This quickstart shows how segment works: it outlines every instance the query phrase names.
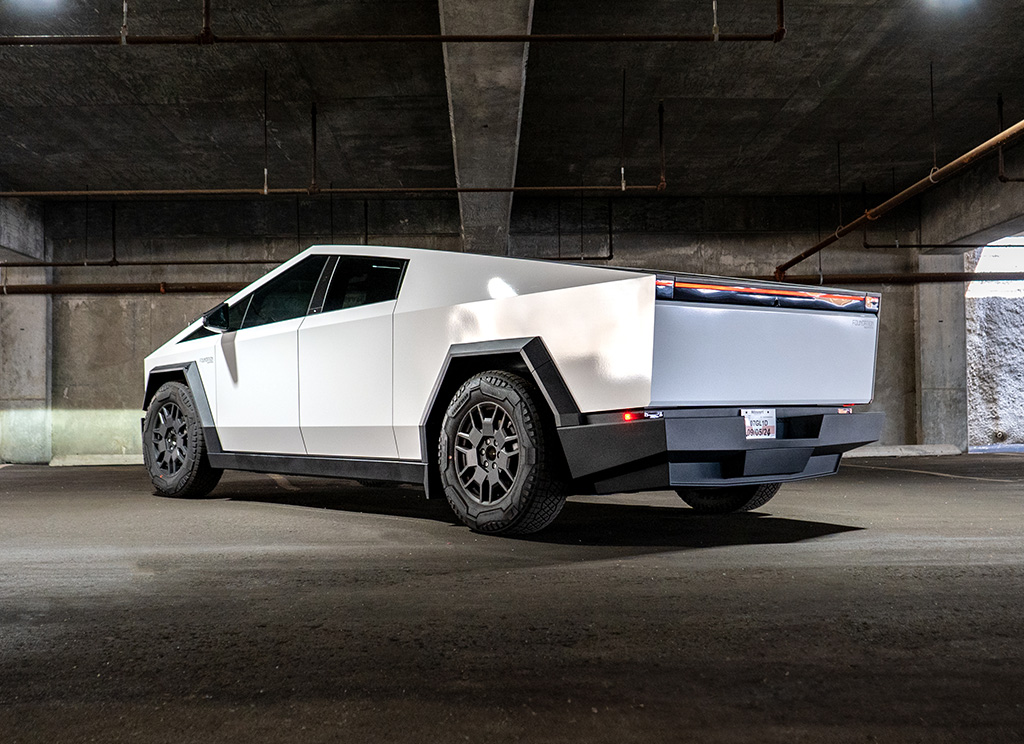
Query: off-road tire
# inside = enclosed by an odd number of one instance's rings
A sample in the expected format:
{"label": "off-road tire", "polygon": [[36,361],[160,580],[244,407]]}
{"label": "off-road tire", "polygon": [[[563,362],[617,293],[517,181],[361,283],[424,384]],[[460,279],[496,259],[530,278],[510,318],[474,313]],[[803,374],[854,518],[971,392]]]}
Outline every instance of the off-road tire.
{"label": "off-road tire", "polygon": [[192,394],[186,385],[176,382],[169,382],[161,386],[154,395],[146,414],[143,430],[143,450],[144,462],[157,495],[184,498],[200,498],[210,493],[220,480],[223,471],[210,465],[203,431]]}
{"label": "off-road tire", "polygon": [[756,509],[767,503],[778,491],[781,484],[777,483],[700,489],[675,489],[679,497],[696,511],[702,514],[725,514]]}
{"label": "off-road tire", "polygon": [[493,534],[530,534],[547,527],[559,514],[567,498],[564,462],[556,442],[553,426],[538,403],[540,396],[532,384],[516,374],[494,370],[473,375],[458,389],[446,410],[440,431],[438,453],[440,476],[447,500],[460,520],[474,531]]}

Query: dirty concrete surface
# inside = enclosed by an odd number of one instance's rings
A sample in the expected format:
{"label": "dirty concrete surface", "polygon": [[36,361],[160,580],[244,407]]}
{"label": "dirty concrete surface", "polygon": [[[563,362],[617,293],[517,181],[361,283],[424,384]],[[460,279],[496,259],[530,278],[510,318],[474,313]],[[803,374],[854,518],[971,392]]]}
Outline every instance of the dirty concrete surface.
{"label": "dirty concrete surface", "polygon": [[187,501],[153,497],[141,468],[0,467],[0,742],[684,742],[1004,742],[1024,740],[1024,455],[969,455],[956,458],[853,459],[833,478],[787,485],[757,514],[698,518],[671,493],[574,498],[551,529],[529,540],[479,536],[454,523],[444,502],[424,501],[416,488],[361,487],[353,483],[230,472],[209,499]]}

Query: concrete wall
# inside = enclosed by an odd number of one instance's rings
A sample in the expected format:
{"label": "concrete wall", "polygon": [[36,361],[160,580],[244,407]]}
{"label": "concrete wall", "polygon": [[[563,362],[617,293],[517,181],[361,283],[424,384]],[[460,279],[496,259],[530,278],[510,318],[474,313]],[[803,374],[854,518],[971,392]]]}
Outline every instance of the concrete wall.
{"label": "concrete wall", "polygon": [[[1020,372],[1024,358],[1019,336],[1019,303],[992,299],[964,302],[965,285],[959,284],[926,289],[919,326],[924,343],[921,348],[924,396],[921,401],[922,441],[954,440],[958,447],[967,449],[969,429],[972,433],[972,446],[1017,441],[1024,422],[1020,399]],[[921,241],[928,243],[983,244],[1024,232],[1024,183],[1004,183],[997,180],[995,162],[990,160],[931,191],[922,198]],[[933,270],[962,271],[965,265],[963,249],[950,248],[948,254],[922,258]],[[969,363],[968,336],[974,336]],[[967,269],[974,269],[968,256]]]}
{"label": "concrete wall", "polygon": [[[50,458],[50,436],[51,302],[48,296],[8,297],[0,288],[0,461],[31,462],[47,462]],[[44,211],[41,203],[25,200],[8,199],[0,201],[0,260],[42,259],[47,255],[44,240]],[[39,269],[0,269],[0,283],[45,283],[50,273]]]}
{"label": "concrete wall", "polygon": [[[91,203],[86,211],[84,203],[52,204],[48,210],[46,243],[58,260],[107,262],[111,257],[115,231],[118,260],[217,259],[268,259],[268,264],[188,267],[97,267],[56,269],[55,281],[63,283],[110,282],[249,282],[311,244],[328,242],[390,244],[447,249],[459,248],[458,204],[453,200],[332,201],[317,200]],[[220,294],[129,294],[121,295],[57,295],[53,297],[52,464],[141,462],[140,416],[143,391],[142,358],[224,297]]]}
{"label": "concrete wall", "polygon": [[[665,269],[725,276],[771,276],[774,267],[811,246],[840,222],[836,203],[832,199],[808,197],[762,199],[722,198],[560,200],[517,198],[513,211],[512,254],[576,260],[582,253],[592,263]],[[863,285],[862,289],[882,292],[881,323],[874,402],[863,410],[882,410],[887,414],[881,444],[916,444],[917,438],[916,287],[900,285]],[[901,247],[864,249],[862,235],[851,236],[820,255],[820,270],[826,274],[857,273],[902,273],[916,270],[917,218],[912,210],[868,236],[870,244],[890,244],[898,234]],[[815,257],[791,270],[794,275],[816,274],[819,268],[819,258]],[[844,215],[855,214],[862,205],[860,199],[843,204]],[[582,238],[579,215],[583,215]]]}
{"label": "concrete wall", "polygon": [[[115,243],[118,259],[263,258],[277,262],[316,242],[339,242],[408,245],[456,250],[461,249],[459,209],[457,199],[333,200],[315,199],[131,202],[49,203],[45,215],[45,253],[58,260],[108,261]],[[558,199],[518,196],[514,203],[510,231],[511,254],[576,259],[582,255],[591,262],[728,275],[767,276],[775,265],[813,244],[840,223],[834,199],[810,197],[766,198],[664,198]],[[0,308],[47,305],[50,317],[33,310],[40,334],[48,328],[53,371],[32,375],[33,385],[48,379],[45,392],[28,391],[39,402],[52,397],[52,409],[39,404],[36,409],[53,413],[48,456],[54,463],[139,461],[143,356],[223,297],[214,295],[55,295],[52,301],[43,297],[9,297]],[[935,312],[963,325],[962,292],[960,310],[922,301],[923,286],[884,285],[865,288],[880,290],[883,295],[876,398],[870,409],[887,412],[882,444],[898,445],[924,442],[921,403],[929,383],[927,349],[938,317],[920,325],[917,319]],[[918,269],[922,220],[912,206],[868,234],[868,242],[890,247],[866,249],[855,234],[792,270],[792,274],[910,272]],[[263,266],[66,268],[53,271],[55,282],[251,281],[272,265]],[[843,205],[847,218],[864,207],[859,197]],[[957,411],[938,408],[935,415],[957,421]],[[948,379],[957,378],[956,360],[945,363]],[[4,460],[27,459],[10,448],[10,436]]]}

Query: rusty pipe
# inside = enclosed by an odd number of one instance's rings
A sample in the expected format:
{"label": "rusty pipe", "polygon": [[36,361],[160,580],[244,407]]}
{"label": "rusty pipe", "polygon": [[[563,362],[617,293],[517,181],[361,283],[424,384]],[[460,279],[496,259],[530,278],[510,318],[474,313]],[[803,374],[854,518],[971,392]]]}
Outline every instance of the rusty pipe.
{"label": "rusty pipe", "polygon": [[[435,34],[337,35],[238,35],[224,36],[204,33],[196,35],[142,35],[125,37],[125,44],[129,46],[222,44],[260,44],[393,43],[402,44],[425,43],[567,43],[699,43],[716,41],[714,34],[576,34],[568,33],[546,34]],[[110,35],[57,36],[51,35],[20,35],[0,37],[0,46],[89,46],[122,45],[122,36]],[[751,33],[719,34],[717,42],[778,42],[785,36],[785,28],[781,26],[771,33],[755,34]]]}
{"label": "rusty pipe", "polygon": [[[886,273],[864,274],[844,274],[804,275],[787,277],[786,281],[791,283],[815,285],[821,284],[837,286],[850,285],[869,285],[888,284],[909,285],[939,283],[951,283],[981,281],[1024,281],[1024,272],[918,272],[904,274]],[[771,279],[768,277],[760,277],[760,279]]]}
{"label": "rusty pipe", "polygon": [[205,283],[184,283],[161,282],[157,283],[127,283],[115,284],[103,283],[69,284],[0,284],[0,298],[6,295],[70,294],[233,294],[249,285],[243,282]]}
{"label": "rusty pipe", "polygon": [[211,20],[211,0],[203,0],[203,19],[200,33],[196,35],[150,35],[128,36],[126,32],[115,36],[105,35],[58,36],[54,35],[19,35],[0,37],[0,45],[40,46],[45,45],[173,45],[338,43],[559,43],[565,42],[622,43],[648,42],[655,43],[720,42],[781,42],[786,35],[783,0],[776,0],[776,29],[770,33],[706,34],[581,34],[569,33],[547,34],[408,34],[388,35],[372,34],[302,35],[218,35],[213,32]]}
{"label": "rusty pipe", "polygon": [[909,199],[920,194],[967,167],[977,160],[1012,142],[1024,133],[1024,119],[1016,124],[942,167],[932,171],[929,175],[876,207],[867,210],[852,222],[838,228],[834,233],[798,255],[775,268],[774,277],[778,280],[785,279],[787,270],[819,252],[831,244],[870,221],[874,221]]}
{"label": "rusty pipe", "polygon": [[0,268],[86,268],[139,267],[190,266],[265,265],[281,263],[282,259],[207,259],[185,260],[123,260],[108,259],[93,261],[0,261]]}
{"label": "rusty pipe", "polygon": [[203,0],[203,25],[198,38],[198,43],[203,44],[209,44],[214,43],[214,35],[212,30],[211,17],[211,0]]}
{"label": "rusty pipe", "polygon": [[[912,248],[929,250],[942,249],[950,249],[953,251],[963,251],[972,250],[989,247],[991,243],[975,244],[962,244],[958,243],[948,244],[922,243],[909,243],[875,244],[864,241],[861,246],[866,249],[889,249]],[[1014,248],[1024,248],[1024,244],[1004,244],[995,247]]]}
{"label": "rusty pipe", "polygon": [[[130,189],[86,190],[82,189],[60,190],[18,190],[0,191],[0,198],[84,198],[149,197],[178,196],[262,196],[266,195],[287,196],[310,195],[310,187],[284,188],[243,188],[178,189]],[[316,188],[315,193],[324,194],[368,195],[373,194],[448,194],[471,193],[539,193],[590,192],[605,193],[622,191],[621,185],[606,185],[482,187],[347,187]],[[656,185],[626,185],[625,191],[661,191],[665,189],[660,183]]]}
{"label": "rusty pipe", "polygon": [[[28,284],[0,285],[0,299],[5,295],[114,294],[233,294],[250,285],[243,283],[183,283],[161,282],[157,283],[140,283]],[[839,274],[819,276],[813,275],[788,277],[788,281],[795,284],[816,285],[823,283],[830,286],[891,284],[908,285],[939,283],[959,283],[977,281],[1024,281],[1024,272],[986,272],[982,273],[960,272],[923,272],[904,274]],[[768,280],[768,277],[744,277],[751,280]]]}
{"label": "rusty pipe", "polygon": [[784,17],[784,0],[777,0],[777,4],[776,8],[777,14],[777,25],[773,40],[776,43],[781,41],[785,38],[786,32]]}

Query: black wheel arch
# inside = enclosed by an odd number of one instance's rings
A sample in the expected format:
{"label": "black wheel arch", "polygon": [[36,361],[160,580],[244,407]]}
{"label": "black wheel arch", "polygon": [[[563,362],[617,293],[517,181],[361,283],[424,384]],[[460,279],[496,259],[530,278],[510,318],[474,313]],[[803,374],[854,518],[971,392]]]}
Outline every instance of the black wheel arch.
{"label": "black wheel arch", "polygon": [[[420,425],[421,452],[427,464],[424,484],[427,497],[443,493],[438,468],[436,443],[445,411],[452,397],[463,383],[474,374],[494,369],[515,373],[535,384],[542,396],[555,426],[577,425],[581,419],[580,410],[540,336],[502,340],[457,344],[450,347],[428,400]],[[554,446],[559,446],[555,437]]]}
{"label": "black wheel arch", "polygon": [[143,410],[148,409],[153,397],[161,386],[169,382],[180,382],[188,387],[193,397],[206,441],[207,450],[212,454],[218,454],[222,451],[211,408],[196,362],[190,361],[154,367],[150,372],[147,380],[143,406]]}

